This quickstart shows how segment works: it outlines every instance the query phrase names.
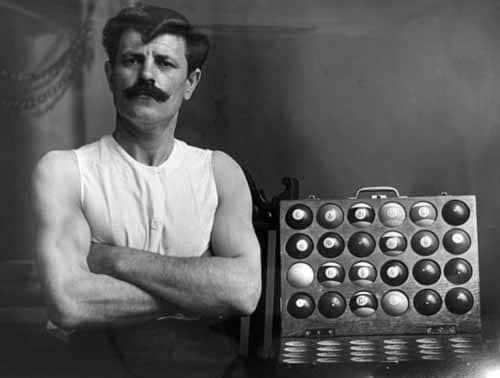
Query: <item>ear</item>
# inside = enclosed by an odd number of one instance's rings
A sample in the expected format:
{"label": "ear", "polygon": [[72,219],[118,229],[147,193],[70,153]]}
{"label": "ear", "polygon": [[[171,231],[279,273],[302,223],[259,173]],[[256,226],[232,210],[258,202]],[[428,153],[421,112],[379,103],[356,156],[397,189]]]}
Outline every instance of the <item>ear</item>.
{"label": "ear", "polygon": [[201,78],[201,70],[198,68],[194,70],[187,76],[186,83],[187,84],[184,96],[185,101],[190,99],[198,84]]}
{"label": "ear", "polygon": [[110,89],[113,90],[112,83],[112,74],[113,76],[112,67],[110,62],[109,60],[105,62],[105,64],[104,69],[105,67],[105,72],[108,83]]}

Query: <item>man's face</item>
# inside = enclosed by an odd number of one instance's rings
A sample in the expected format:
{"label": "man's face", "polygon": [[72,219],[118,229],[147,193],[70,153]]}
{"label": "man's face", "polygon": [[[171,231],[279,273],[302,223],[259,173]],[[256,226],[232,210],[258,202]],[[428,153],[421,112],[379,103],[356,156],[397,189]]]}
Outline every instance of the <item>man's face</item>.
{"label": "man's face", "polygon": [[[115,64],[111,68],[110,63],[106,63],[106,72],[113,95],[116,108],[118,113],[129,120],[134,124],[143,128],[172,120],[177,114],[184,99],[189,99],[199,80],[201,72],[197,69],[188,76],[187,71],[186,46],[183,37],[170,34],[164,34],[157,37],[148,43],[143,43],[139,32],[129,29],[122,34],[115,59]],[[140,85],[150,83],[151,87]]]}

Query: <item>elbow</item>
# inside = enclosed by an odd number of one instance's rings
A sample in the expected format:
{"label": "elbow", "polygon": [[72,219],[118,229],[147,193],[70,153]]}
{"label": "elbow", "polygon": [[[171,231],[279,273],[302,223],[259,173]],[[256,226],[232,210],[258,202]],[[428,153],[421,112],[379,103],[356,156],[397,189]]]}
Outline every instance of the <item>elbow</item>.
{"label": "elbow", "polygon": [[255,311],[259,302],[261,294],[261,279],[248,280],[245,286],[241,290],[241,292],[236,301],[236,312],[241,316],[247,316],[252,315]]}
{"label": "elbow", "polygon": [[65,299],[59,299],[48,304],[47,308],[48,312],[48,316],[49,320],[59,328],[66,330],[75,329],[81,328],[85,323],[83,315],[82,317],[83,312],[80,308],[81,306],[75,301],[71,299],[67,298]]}

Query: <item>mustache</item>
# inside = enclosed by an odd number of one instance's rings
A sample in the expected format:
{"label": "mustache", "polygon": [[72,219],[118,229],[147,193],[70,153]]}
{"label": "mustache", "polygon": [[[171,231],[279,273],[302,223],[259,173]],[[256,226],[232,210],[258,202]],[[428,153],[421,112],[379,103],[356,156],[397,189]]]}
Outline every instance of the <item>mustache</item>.
{"label": "mustache", "polygon": [[130,99],[142,95],[150,96],[158,102],[165,102],[169,97],[169,95],[160,89],[156,87],[152,82],[144,80],[139,80],[137,83],[123,91],[127,99]]}

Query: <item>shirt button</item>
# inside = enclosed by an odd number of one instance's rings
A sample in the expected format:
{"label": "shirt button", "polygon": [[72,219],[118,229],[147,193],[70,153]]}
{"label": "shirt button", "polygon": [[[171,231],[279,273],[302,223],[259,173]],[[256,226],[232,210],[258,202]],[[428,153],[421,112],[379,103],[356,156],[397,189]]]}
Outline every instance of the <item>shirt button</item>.
{"label": "shirt button", "polygon": [[151,228],[154,230],[158,229],[160,226],[160,221],[156,218],[154,218],[151,222]]}

